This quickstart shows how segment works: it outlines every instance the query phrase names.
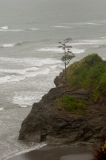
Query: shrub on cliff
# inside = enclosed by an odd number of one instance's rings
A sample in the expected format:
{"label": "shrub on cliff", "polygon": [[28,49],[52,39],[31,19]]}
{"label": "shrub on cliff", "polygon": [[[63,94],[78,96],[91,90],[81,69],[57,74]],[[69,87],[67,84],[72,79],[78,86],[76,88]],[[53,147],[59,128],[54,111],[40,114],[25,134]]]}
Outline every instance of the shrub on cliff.
{"label": "shrub on cliff", "polygon": [[77,62],[74,63],[67,68],[67,82],[70,89],[71,90],[76,90],[81,88],[88,89],[92,91],[91,98],[92,100],[96,101],[102,97],[106,92],[106,65],[102,59],[101,57],[100,57],[96,54],[91,54],[82,59],[81,61]]}
{"label": "shrub on cliff", "polygon": [[[89,96],[87,100],[93,101],[96,102],[96,101],[106,103],[105,97],[106,93],[106,65],[102,58],[100,57],[96,54],[92,54],[87,56],[86,57],[79,61],[74,63],[67,68],[67,89],[71,92],[76,90],[83,89],[87,91],[89,91]],[[87,101],[73,97],[70,95],[62,95],[56,99],[55,102],[55,106],[57,106],[60,108],[62,108],[67,111],[72,113],[79,114],[87,113],[86,110],[87,105]]]}
{"label": "shrub on cliff", "polygon": [[74,97],[72,97],[68,95],[64,95],[56,99],[55,104],[55,106],[57,106],[64,109],[69,112],[77,114],[83,114],[87,113],[86,110],[87,102],[84,100],[78,99]]}

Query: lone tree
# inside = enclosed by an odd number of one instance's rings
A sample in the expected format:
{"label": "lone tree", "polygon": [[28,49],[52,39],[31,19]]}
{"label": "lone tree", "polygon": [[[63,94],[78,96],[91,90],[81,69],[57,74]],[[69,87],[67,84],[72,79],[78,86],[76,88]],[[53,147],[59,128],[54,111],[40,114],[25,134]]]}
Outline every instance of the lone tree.
{"label": "lone tree", "polygon": [[75,57],[75,54],[70,51],[72,50],[69,50],[73,47],[69,45],[66,44],[68,43],[73,39],[70,38],[66,38],[68,39],[65,39],[63,43],[61,42],[58,43],[62,45],[58,46],[58,47],[63,49],[64,53],[64,54],[61,59],[63,62],[65,66],[65,71],[64,69],[65,75],[65,81],[66,79],[66,67],[69,63],[71,59]]}

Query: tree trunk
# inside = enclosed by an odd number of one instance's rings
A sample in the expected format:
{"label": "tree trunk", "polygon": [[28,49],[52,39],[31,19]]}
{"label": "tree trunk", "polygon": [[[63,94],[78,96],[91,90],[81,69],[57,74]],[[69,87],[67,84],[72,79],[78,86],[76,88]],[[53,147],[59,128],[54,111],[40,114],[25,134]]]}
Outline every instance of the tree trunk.
{"label": "tree trunk", "polygon": [[65,82],[67,78],[66,77],[66,61],[65,64]]}

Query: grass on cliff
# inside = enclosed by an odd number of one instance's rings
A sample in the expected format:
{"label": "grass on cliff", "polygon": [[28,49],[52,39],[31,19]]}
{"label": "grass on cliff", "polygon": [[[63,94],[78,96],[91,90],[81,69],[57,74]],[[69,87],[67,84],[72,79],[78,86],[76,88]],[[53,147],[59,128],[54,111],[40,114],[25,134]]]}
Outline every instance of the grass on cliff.
{"label": "grass on cliff", "polygon": [[83,114],[87,113],[86,110],[87,102],[84,100],[78,99],[74,97],[72,97],[68,95],[64,95],[60,97],[55,100],[55,106],[59,106],[57,107],[62,108],[71,113],[79,114]]}
{"label": "grass on cliff", "polygon": [[106,93],[106,65],[104,61],[103,61],[101,57],[96,54],[91,54],[82,59],[81,61],[77,62],[74,63],[67,68],[67,81],[68,85],[71,90],[76,90],[82,88],[86,89],[90,89],[92,91],[91,98],[96,101],[97,100]]}
{"label": "grass on cliff", "polygon": [[[95,102],[97,102],[95,101],[101,102],[101,101],[106,104],[106,97],[105,99],[106,93],[106,62],[103,61],[101,57],[96,54],[92,54],[87,56],[86,57],[79,61],[74,63],[67,68],[67,82],[68,90],[72,91],[75,90],[82,89],[89,90],[90,92],[89,99]],[[69,112],[79,114],[86,113],[86,109],[87,103],[85,100],[78,99],[70,96],[68,95],[61,95],[60,97],[55,100],[55,106],[57,106],[64,109]]]}

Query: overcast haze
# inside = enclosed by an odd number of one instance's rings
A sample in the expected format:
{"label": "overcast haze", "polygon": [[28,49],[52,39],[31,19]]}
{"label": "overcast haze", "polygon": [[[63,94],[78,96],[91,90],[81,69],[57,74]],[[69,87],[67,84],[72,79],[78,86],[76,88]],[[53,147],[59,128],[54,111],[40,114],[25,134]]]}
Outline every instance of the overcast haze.
{"label": "overcast haze", "polygon": [[75,55],[75,56],[70,63],[74,62],[79,60],[85,56],[91,53],[98,53],[106,61],[106,0],[0,0],[0,160],[6,160],[10,156],[31,150],[31,145],[21,142],[17,140],[18,134],[21,124],[23,120],[27,115],[31,109],[32,104],[39,101],[43,95],[47,93],[54,85],[53,81],[56,76],[63,70],[64,66],[60,59],[63,55],[63,51],[58,46],[58,42],[62,41],[66,38],[72,38],[71,44],[73,48],[71,50]]}

